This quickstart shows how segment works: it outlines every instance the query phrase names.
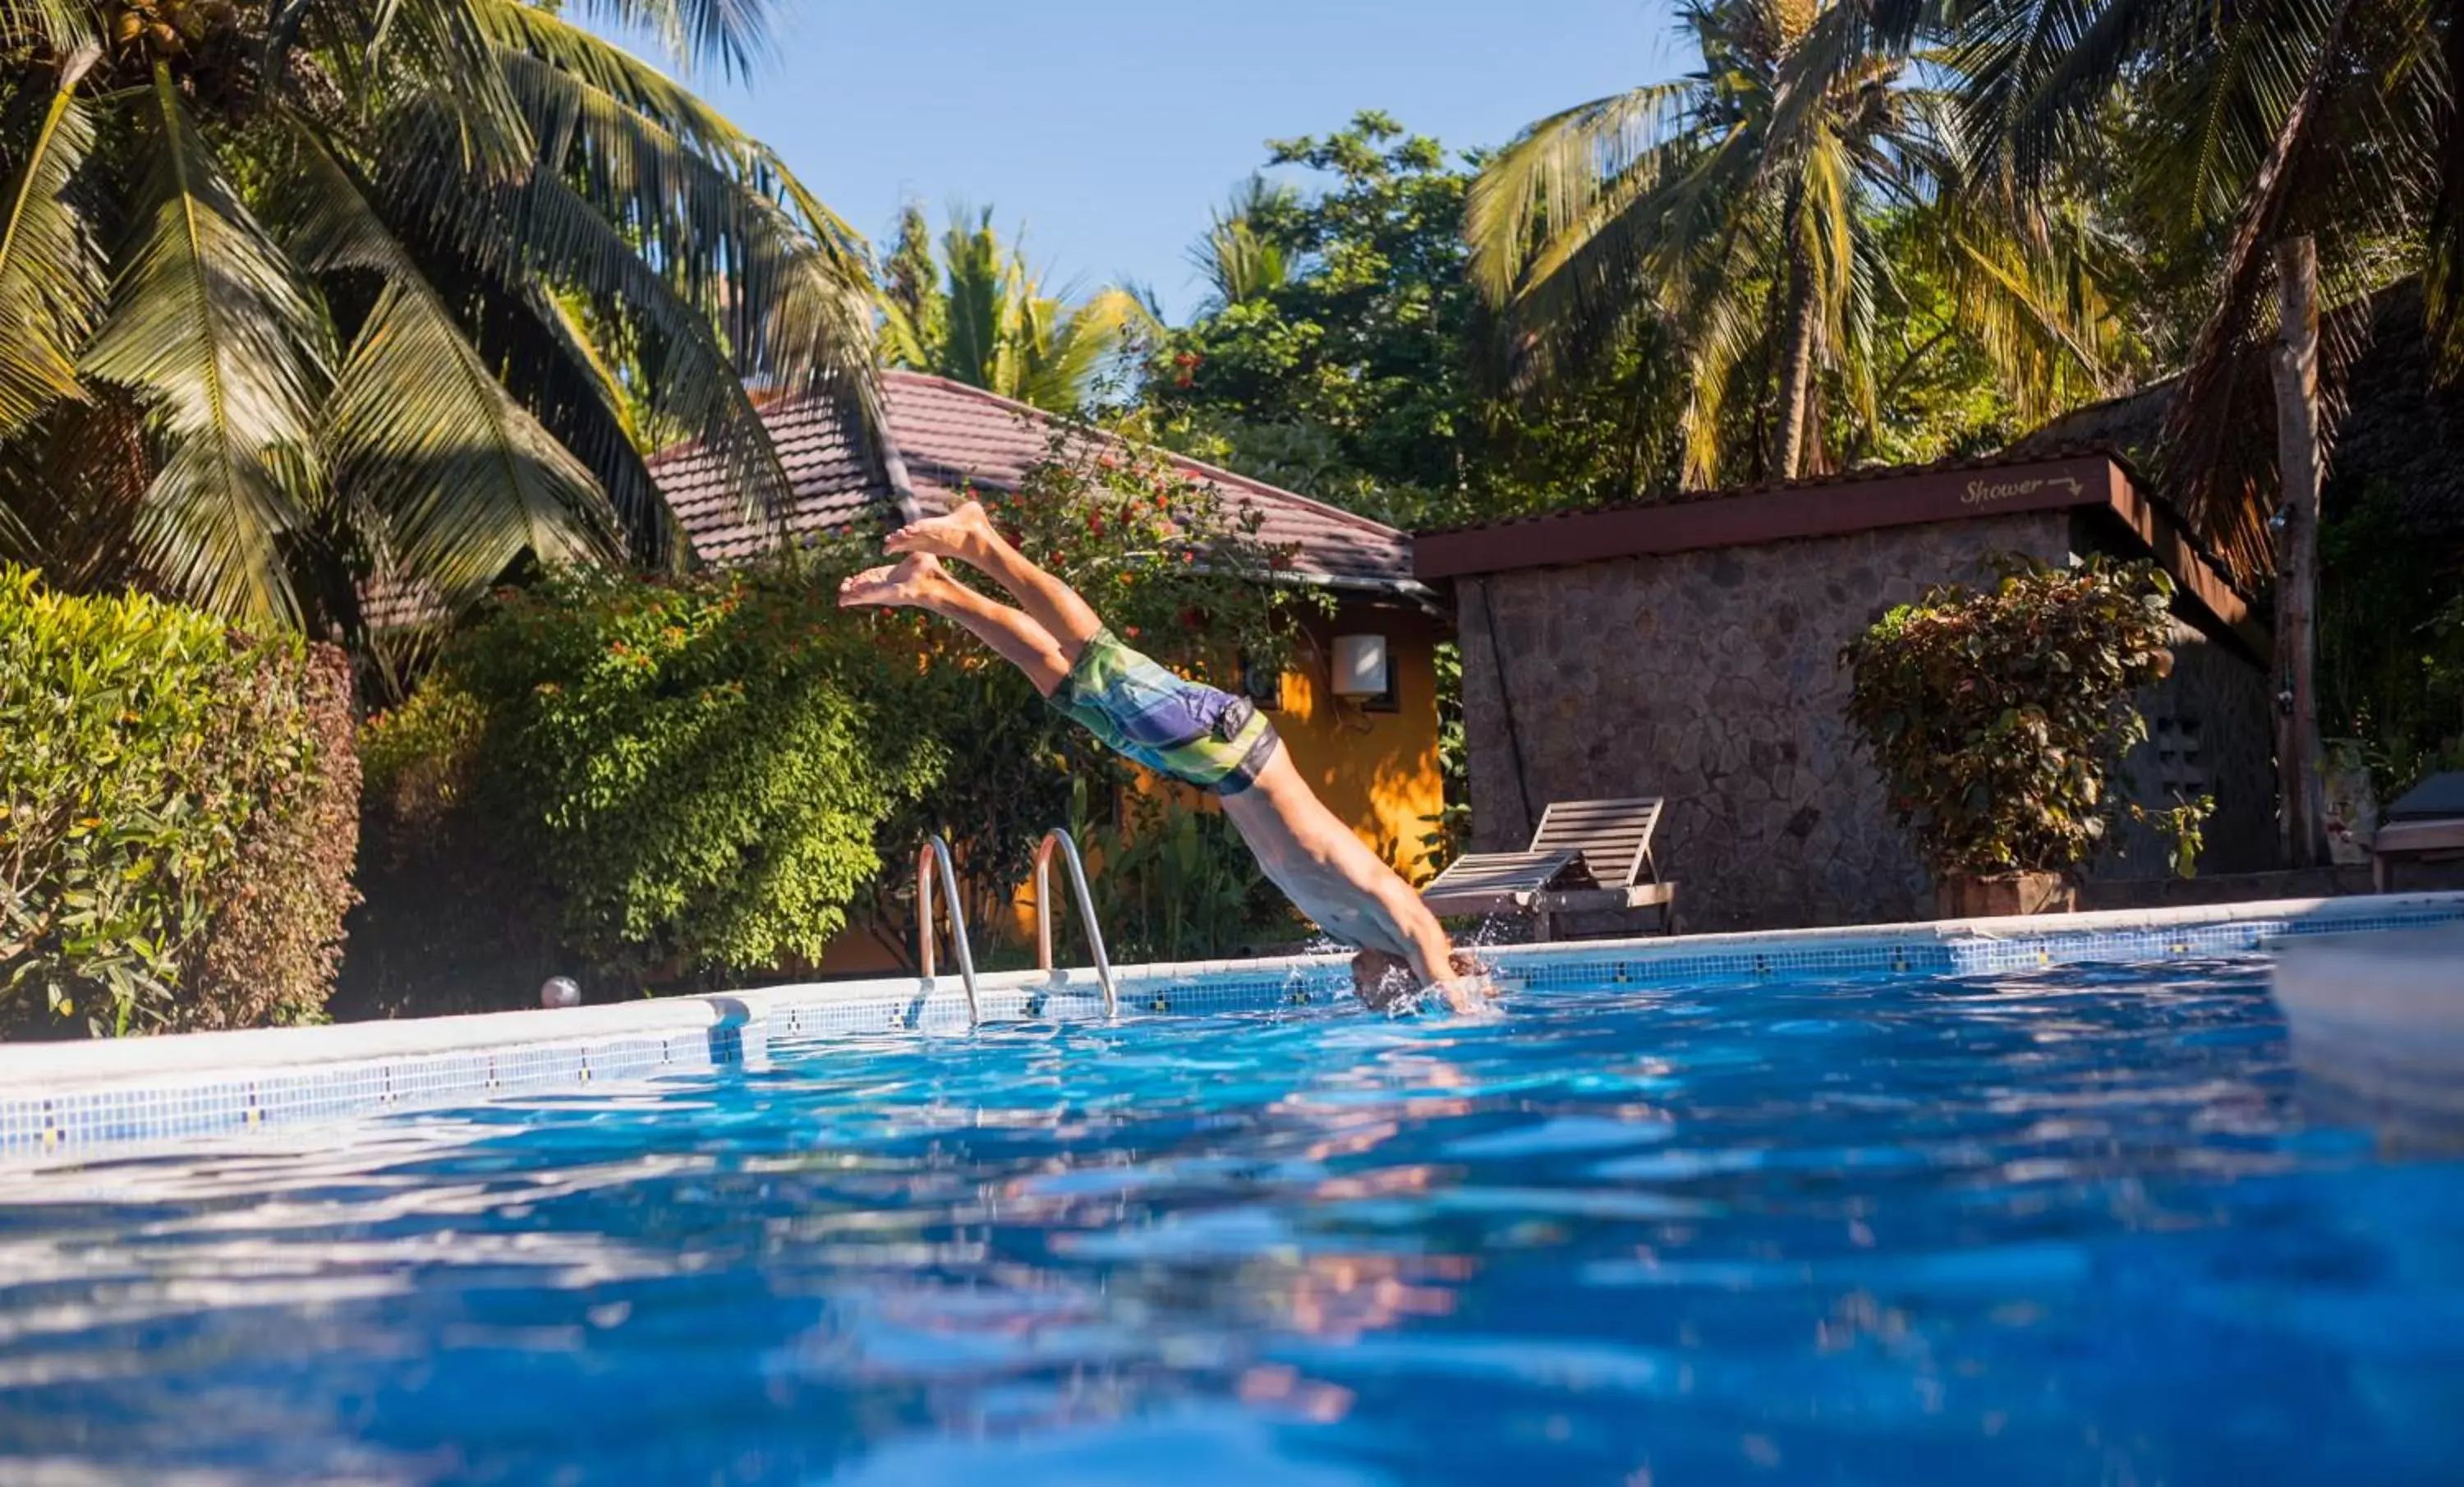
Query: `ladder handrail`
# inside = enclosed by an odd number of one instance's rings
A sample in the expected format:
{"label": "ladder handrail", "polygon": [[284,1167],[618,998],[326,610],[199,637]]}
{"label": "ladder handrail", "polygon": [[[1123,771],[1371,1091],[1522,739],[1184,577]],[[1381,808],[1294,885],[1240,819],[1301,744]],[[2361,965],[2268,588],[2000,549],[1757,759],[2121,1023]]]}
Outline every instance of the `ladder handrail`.
{"label": "ladder handrail", "polygon": [[980,1025],[976,974],[962,911],[962,901],[948,845],[939,834],[931,834],[919,850],[917,862],[918,960],[922,979],[929,984],[935,976],[935,950],[934,930],[933,868],[936,864],[949,912],[954,943],[969,1010],[970,1029]]}
{"label": "ladder handrail", "polygon": [[1045,834],[1035,853],[1033,877],[1036,913],[1039,968],[1048,973],[1054,969],[1053,941],[1050,912],[1050,861],[1056,845],[1062,849],[1080,909],[1081,921],[1091,949],[1107,1018],[1117,1017],[1117,998],[1106,947],[1096,920],[1092,899],[1079,849],[1067,830],[1056,827]]}

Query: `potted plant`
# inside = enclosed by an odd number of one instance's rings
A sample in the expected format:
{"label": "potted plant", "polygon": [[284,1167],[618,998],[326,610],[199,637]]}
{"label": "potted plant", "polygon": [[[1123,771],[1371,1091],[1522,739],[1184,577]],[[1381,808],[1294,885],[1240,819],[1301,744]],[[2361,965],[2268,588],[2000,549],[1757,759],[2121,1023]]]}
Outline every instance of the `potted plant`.
{"label": "potted plant", "polygon": [[2076,868],[2107,843],[2114,825],[2127,814],[2151,822],[2189,852],[2205,802],[2160,812],[2138,811],[2112,786],[2123,757],[2147,731],[2133,696],[2170,670],[2170,579],[2152,563],[2091,560],[2078,566],[2053,567],[2023,556],[1992,559],[1999,582],[1987,590],[1945,584],[1892,610],[1843,649],[1840,661],[1854,673],[1849,718],[1882,770],[1895,820],[1911,830],[1937,885],[1937,910],[1946,919],[2065,911],[2073,905]]}

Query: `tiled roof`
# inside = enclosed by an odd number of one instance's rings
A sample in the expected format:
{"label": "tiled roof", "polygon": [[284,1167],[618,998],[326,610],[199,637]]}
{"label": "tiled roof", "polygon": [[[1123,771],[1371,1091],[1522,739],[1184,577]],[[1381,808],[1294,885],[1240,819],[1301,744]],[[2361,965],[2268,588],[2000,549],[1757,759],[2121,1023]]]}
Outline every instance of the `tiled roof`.
{"label": "tiled roof", "polygon": [[[972,387],[922,373],[892,370],[882,375],[891,436],[902,458],[917,505],[928,515],[950,509],[967,486],[1013,491],[1030,467],[1046,455],[1056,423],[1043,411]],[[1305,576],[1348,585],[1400,588],[1412,581],[1408,534],[1369,519],[1194,459],[1172,455],[1172,461],[1187,478],[1215,488],[1228,510],[1251,506],[1261,514],[1260,540],[1294,548],[1294,570]]]}
{"label": "tiled roof", "polygon": [[[761,414],[793,485],[795,499],[781,521],[742,508],[719,460],[695,442],[672,446],[647,461],[700,562],[723,566],[744,563],[777,546],[781,529],[791,538],[853,527],[869,520],[885,525],[947,510],[968,486],[1010,491],[1048,451],[1056,421],[1041,411],[962,384],[917,372],[891,370],[880,374],[891,446],[887,460],[867,448],[852,400],[825,394],[777,398],[761,406]],[[1227,508],[1254,507],[1261,515],[1260,540],[1293,550],[1292,573],[1340,587],[1414,592],[1409,535],[1375,521],[1193,459],[1173,455],[1172,461],[1189,477],[1215,487]],[[446,617],[432,596],[385,582],[372,587],[364,601],[371,623],[382,629],[431,622]]]}
{"label": "tiled roof", "polygon": [[721,461],[696,442],[674,446],[652,456],[647,465],[702,562],[725,566],[742,562],[777,547],[781,529],[792,539],[848,527],[870,514],[895,508],[877,461],[869,456],[852,400],[817,395],[779,399],[761,408],[762,417],[796,496],[782,522],[768,513],[747,511],[729,482]]}
{"label": "tiled roof", "polygon": [[[957,382],[913,371],[890,370],[881,379],[890,441],[917,512],[935,516],[958,502],[967,487],[1013,491],[1032,466],[1047,455],[1057,422],[1040,410]],[[864,452],[851,403],[823,394],[778,399],[761,410],[793,480],[797,499],[783,524],[792,537],[848,527],[869,517],[891,524],[900,520],[901,500],[891,472]],[[1177,455],[1169,457],[1189,477],[1215,487],[1228,508],[1254,507],[1261,515],[1260,540],[1294,548],[1293,571],[1302,576],[1350,586],[1403,589],[1411,585],[1409,538],[1397,529],[1262,482]],[[655,455],[649,467],[703,562],[739,563],[776,544],[776,529],[767,519],[742,512],[716,461],[691,444]]]}

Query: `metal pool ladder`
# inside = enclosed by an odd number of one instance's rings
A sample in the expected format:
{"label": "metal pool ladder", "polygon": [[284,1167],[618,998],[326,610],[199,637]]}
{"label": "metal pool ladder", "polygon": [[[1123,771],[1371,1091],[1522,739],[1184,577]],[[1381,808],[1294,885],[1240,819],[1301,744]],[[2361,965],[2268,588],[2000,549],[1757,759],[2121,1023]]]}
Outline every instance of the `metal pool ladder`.
{"label": "metal pool ladder", "polygon": [[1089,944],[1108,1019],[1117,1016],[1117,1000],[1113,979],[1079,849],[1067,829],[1056,827],[1045,834],[1035,853],[1033,877],[1039,968],[1048,974],[1054,970],[1053,935],[1050,909],[1050,864],[1056,847],[1061,849],[1079,905],[1082,925]]}
{"label": "metal pool ladder", "polygon": [[[933,891],[935,866],[948,908],[954,944],[968,1005],[970,1029],[980,1025],[977,980],[965,924],[961,899],[948,844],[939,834],[929,835],[919,852],[917,866],[918,960],[921,976],[928,986],[935,976],[935,916]],[[1039,870],[1044,859],[1039,854]]]}

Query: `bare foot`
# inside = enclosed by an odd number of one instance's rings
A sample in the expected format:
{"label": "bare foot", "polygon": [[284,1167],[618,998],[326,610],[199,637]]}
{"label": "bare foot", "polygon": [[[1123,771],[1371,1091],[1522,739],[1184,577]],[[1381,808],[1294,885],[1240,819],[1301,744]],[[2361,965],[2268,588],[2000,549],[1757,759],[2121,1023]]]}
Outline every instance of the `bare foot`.
{"label": "bare foot", "polygon": [[927,607],[937,592],[951,582],[935,557],[926,553],[913,553],[892,566],[871,568],[845,580],[839,591],[840,607]]}
{"label": "bare foot", "polygon": [[883,544],[887,552],[924,554],[973,563],[980,556],[996,534],[980,503],[970,499],[944,516],[918,521],[890,533]]}

